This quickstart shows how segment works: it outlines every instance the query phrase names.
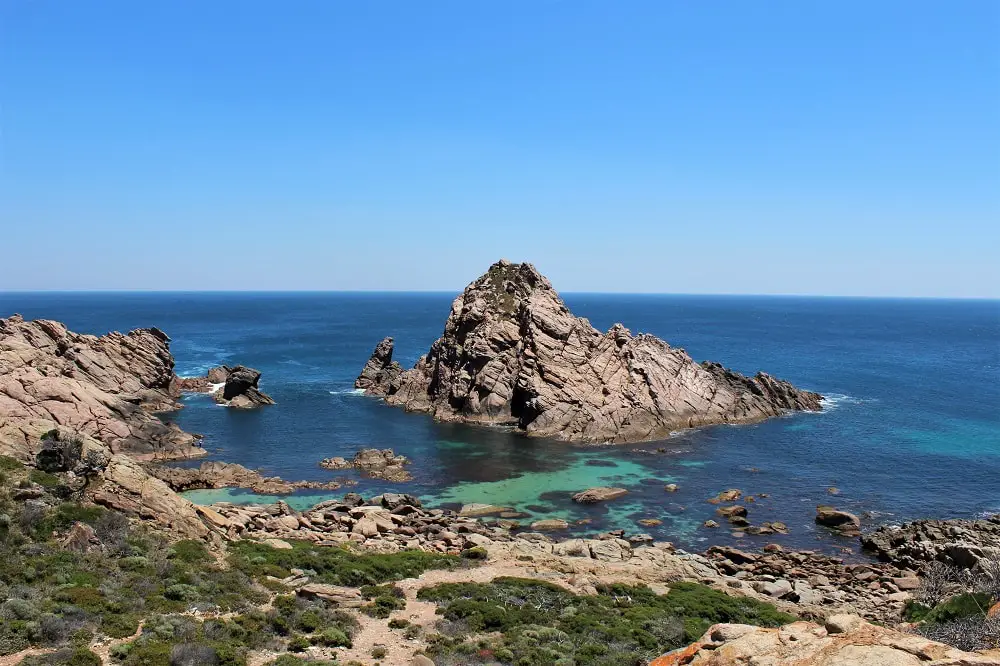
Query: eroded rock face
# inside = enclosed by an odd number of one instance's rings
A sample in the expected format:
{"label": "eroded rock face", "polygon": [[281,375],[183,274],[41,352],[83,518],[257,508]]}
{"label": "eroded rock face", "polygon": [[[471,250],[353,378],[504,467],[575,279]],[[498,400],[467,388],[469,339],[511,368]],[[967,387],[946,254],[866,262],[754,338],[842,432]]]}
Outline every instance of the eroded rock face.
{"label": "eroded rock face", "polygon": [[157,328],[139,329],[126,334],[115,332],[100,337],[73,333],[60,323],[47,320],[26,321],[18,315],[0,320],[0,420],[8,424],[8,435],[15,436],[13,429],[30,421],[48,421],[93,437],[109,446],[113,452],[126,452],[134,456],[150,458],[180,458],[203,454],[194,436],[160,420],[152,412],[177,409],[173,358],[169,351],[169,338]]}
{"label": "eroded rock face", "polygon": [[547,279],[531,265],[500,261],[456,298],[442,335],[412,369],[400,373],[391,358],[392,338],[383,339],[355,384],[371,395],[384,397],[388,404],[431,414],[441,420],[512,426],[528,434],[572,441],[632,442],[660,438],[674,430],[710,424],[752,422],[793,410],[819,411],[821,396],[762,373],[750,378],[713,363],[696,363],[686,353],[653,336],[633,333],[618,323],[603,335],[586,320],[572,315]]}
{"label": "eroded rock face", "polygon": [[743,666],[747,664],[765,664],[771,666],[917,666],[923,663],[955,666],[994,665],[1000,663],[998,654],[970,653],[914,635],[871,624],[856,616],[834,616],[823,625],[811,622],[797,622],[775,629],[733,624],[717,624],[710,628],[696,643],[653,660],[649,666]]}
{"label": "eroded rock face", "polygon": [[205,376],[177,378],[175,385],[177,392],[209,393],[216,402],[229,407],[247,409],[276,404],[272,398],[260,390],[258,386],[262,373],[255,369],[239,365],[234,367],[218,366],[210,369]]}
{"label": "eroded rock face", "polygon": [[96,503],[143,519],[150,520],[186,538],[208,538],[213,528],[222,529],[228,528],[228,521],[208,507],[199,507],[172,491],[165,482],[149,475],[141,465],[128,456],[119,454],[112,457],[104,472],[100,486],[90,494]]}

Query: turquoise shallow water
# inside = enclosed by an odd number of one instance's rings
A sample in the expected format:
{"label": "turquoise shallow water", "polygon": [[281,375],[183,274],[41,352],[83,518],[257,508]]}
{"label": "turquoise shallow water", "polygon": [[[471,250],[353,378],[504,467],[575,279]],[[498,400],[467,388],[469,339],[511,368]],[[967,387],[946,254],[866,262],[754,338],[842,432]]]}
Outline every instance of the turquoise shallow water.
{"label": "turquoise shallow water", "polygon": [[[558,517],[585,522],[571,531],[588,533],[618,526],[695,547],[720,542],[747,545],[775,540],[798,547],[836,548],[848,544],[812,525],[815,504],[831,502],[864,515],[867,524],[929,516],[969,516],[1000,508],[1000,303],[993,301],[936,301],[568,294],[567,305],[602,329],[621,320],[633,330],[655,333],[700,359],[717,360],[746,373],[762,369],[830,397],[825,413],[795,415],[749,426],[721,426],[683,433],[663,441],[632,446],[586,447],[529,439],[505,431],[436,423],[425,416],[405,413],[351,392],[352,381],[378,339],[393,334],[400,362],[410,366],[439,334],[453,295],[441,294],[0,294],[0,313],[60,319],[76,330],[95,333],[154,325],[170,333],[179,374],[198,374],[219,363],[243,363],[263,370],[263,387],[279,404],[249,413],[222,409],[203,396],[187,397],[184,409],[168,417],[186,429],[203,434],[211,457],[236,462],[287,478],[357,481],[359,493],[404,490],[442,507],[469,502],[507,503],[536,517]],[[793,531],[787,537],[736,538],[727,531],[699,527],[715,510],[705,499],[730,486],[769,495],[750,507],[752,522],[783,520]],[[412,458],[413,483],[393,485],[324,470],[316,465],[324,456],[348,455],[365,446],[390,447]],[[578,506],[569,495],[592,485],[626,486],[629,496],[600,506]],[[262,501],[272,499],[231,489],[188,494],[195,501]],[[286,498],[300,509],[332,495],[313,492]],[[664,521],[658,528],[641,528],[634,523],[645,517]],[[664,493],[664,483],[678,483],[677,493]]]}

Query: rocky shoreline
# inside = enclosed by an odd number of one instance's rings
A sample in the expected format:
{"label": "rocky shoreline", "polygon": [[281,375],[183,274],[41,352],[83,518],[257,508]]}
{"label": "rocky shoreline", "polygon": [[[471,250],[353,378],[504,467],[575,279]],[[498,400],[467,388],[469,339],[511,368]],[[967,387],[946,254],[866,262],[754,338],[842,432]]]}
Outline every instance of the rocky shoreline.
{"label": "rocky shoreline", "polygon": [[[329,500],[298,512],[283,502],[271,505],[213,504],[210,509],[226,519],[228,538],[307,540],[323,545],[353,543],[376,552],[397,552],[408,548],[456,555],[474,548],[484,548],[491,559],[558,558],[560,568],[614,577],[628,570],[644,581],[670,580],[680,572],[703,583],[732,592],[769,600],[804,617],[821,618],[833,612],[850,612],[880,623],[899,623],[904,604],[913,598],[926,562],[910,567],[907,559],[884,562],[862,558],[852,561],[812,551],[787,551],[778,544],[767,544],[755,552],[717,545],[702,553],[685,552],[666,542],[655,542],[651,536],[618,530],[585,538],[563,538],[535,523],[524,527],[515,519],[499,517],[510,511],[504,507],[474,504],[457,511],[424,508],[418,498],[406,494],[388,493],[367,499],[351,492],[342,500]],[[972,539],[980,533],[978,523],[987,522],[987,539],[993,536],[992,526],[1000,525],[1000,515],[988,521],[920,521],[949,523],[952,533],[924,543],[941,547],[943,553],[955,544],[955,530]],[[909,531],[913,523],[898,529]]]}
{"label": "rocky shoreline", "polygon": [[[283,501],[261,507],[226,503],[198,507],[177,493],[182,490],[236,486],[267,494],[286,494],[302,488],[337,489],[338,483],[289,482],[228,463],[207,462],[193,469],[150,464],[202,455],[196,437],[158,419],[154,413],[180,408],[180,394],[209,387],[222,371],[194,380],[177,378],[167,336],[156,328],[97,336],[74,334],[57,322],[0,318],[0,453],[47,474],[55,473],[84,501],[127,515],[177,538],[198,539],[222,554],[231,543],[252,539],[283,550],[294,540],[326,547],[348,546],[372,553],[419,551],[485,559],[504,573],[551,580],[579,594],[593,594],[599,586],[617,582],[646,584],[656,592],[677,581],[697,581],[730,594],[767,601],[800,617],[824,619],[827,624],[808,629],[814,637],[830,630],[830,618],[847,613],[903,629],[902,610],[921,586],[926,572],[938,563],[968,570],[1000,559],[1000,516],[977,520],[923,520],[860,534],[860,543],[873,557],[856,563],[814,552],[785,550],[777,544],[766,544],[758,553],[718,546],[700,554],[687,552],[643,534],[616,530],[584,538],[557,538],[566,522],[551,520],[522,525],[519,514],[507,507],[471,504],[458,511],[424,507],[418,497],[391,492],[366,499],[354,493],[296,512]],[[727,386],[739,385],[758,398],[737,397],[743,409],[780,394],[780,404],[808,408],[811,395],[765,377],[740,379],[711,364],[700,368]],[[362,450],[352,460],[330,459],[324,466],[335,469],[353,468],[392,480],[404,480],[406,460],[389,450]],[[257,389],[260,373],[241,366],[227,369],[219,397],[234,407],[274,403]],[[556,297],[549,287],[520,296],[512,276],[538,287],[543,279],[530,267],[500,264],[502,280],[490,279],[500,303],[510,303],[503,294],[551,303]],[[761,535],[781,532],[781,523],[750,525],[740,491],[733,489],[711,499],[735,529]],[[861,524],[854,515],[825,506],[817,508],[816,522],[856,538]],[[374,393],[399,379],[391,367],[391,345],[382,345],[383,358],[362,373]],[[569,439],[599,432],[602,426],[559,418],[550,421]],[[540,311],[519,307],[516,312],[529,312],[530,326],[555,326],[569,316],[569,337],[580,334],[582,324],[565,311],[553,320],[537,321]],[[602,487],[577,493],[578,503],[612,501],[626,490]],[[14,490],[15,499],[27,506],[47,494],[44,486],[26,481]],[[616,331],[632,361],[643,345],[666,346]],[[460,298],[459,324],[478,309],[479,293],[469,303]],[[277,583],[300,591],[310,584],[308,572]],[[65,538],[89,543],[89,533],[75,525]],[[697,648],[700,653],[730,643],[709,637]],[[682,362],[678,371],[700,373]],[[604,348],[598,333],[594,348]],[[753,418],[767,412],[754,407]]]}
{"label": "rocky shoreline", "polygon": [[290,482],[278,477],[266,477],[239,464],[216,461],[206,461],[196,468],[185,468],[156,464],[145,465],[145,469],[153,476],[163,481],[175,492],[182,492],[199,489],[219,489],[229,487],[248,489],[262,495],[287,495],[299,490],[310,489],[331,491],[341,488],[342,484],[336,481],[323,482],[303,481]]}

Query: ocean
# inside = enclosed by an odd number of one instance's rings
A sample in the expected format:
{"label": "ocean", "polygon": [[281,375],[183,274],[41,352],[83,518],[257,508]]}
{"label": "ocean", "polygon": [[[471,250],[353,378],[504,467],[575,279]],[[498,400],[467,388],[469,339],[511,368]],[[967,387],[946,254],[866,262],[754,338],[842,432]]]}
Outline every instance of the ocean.
{"label": "ocean", "polygon": [[[298,508],[351,491],[372,494],[390,490],[415,494],[434,507],[482,502],[512,506],[535,517],[558,517],[573,521],[569,534],[589,534],[618,528],[699,549],[715,543],[750,548],[772,542],[830,551],[855,549],[856,543],[814,525],[815,506],[825,503],[860,514],[866,527],[917,518],[971,517],[1000,509],[1000,301],[973,301],[717,296],[564,294],[568,307],[603,330],[619,320],[634,332],[652,333],[685,350],[697,360],[714,360],[747,374],[762,370],[827,396],[823,413],[791,415],[754,425],[710,427],[678,433],[665,440],[634,445],[583,446],[523,437],[503,430],[437,423],[425,415],[409,414],[352,392],[352,383],[377,342],[388,334],[396,339],[396,359],[409,368],[441,333],[454,293],[2,293],[0,314],[61,320],[74,331],[95,334],[155,325],[168,333],[180,376],[201,374],[217,364],[245,364],[263,371],[261,386],[278,404],[252,411],[222,409],[205,396],[186,396],[182,410],[164,417],[203,437],[210,458],[234,462],[291,480],[345,478],[358,483],[337,493],[304,492],[285,499]],[[363,447],[390,448],[411,458],[414,480],[400,485],[362,479],[352,472],[331,472],[316,465],[325,456],[349,456]],[[730,487],[759,497],[749,508],[750,522],[784,521],[790,535],[748,536],[702,526],[716,508],[705,500]],[[599,484],[627,487],[625,498],[590,507],[573,504],[570,494]],[[240,489],[189,492],[192,501],[274,501]],[[635,522],[648,517],[663,523],[645,528]],[[663,491],[667,482],[679,485],[675,494]]]}

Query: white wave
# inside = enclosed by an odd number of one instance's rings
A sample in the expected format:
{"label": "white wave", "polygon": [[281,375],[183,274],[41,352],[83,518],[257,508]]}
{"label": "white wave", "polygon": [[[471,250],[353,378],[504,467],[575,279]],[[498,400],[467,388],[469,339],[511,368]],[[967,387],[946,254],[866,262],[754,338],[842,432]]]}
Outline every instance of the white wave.
{"label": "white wave", "polygon": [[860,404],[864,402],[862,399],[843,394],[827,394],[822,397],[820,402],[824,411],[829,411],[837,408],[843,405],[851,405]]}
{"label": "white wave", "polygon": [[214,393],[219,390],[225,386],[225,381],[220,383],[215,383],[209,384],[208,393]]}
{"label": "white wave", "polygon": [[328,391],[329,394],[334,395],[365,395],[365,389],[352,388],[354,389],[341,390],[335,391],[334,390]]}

